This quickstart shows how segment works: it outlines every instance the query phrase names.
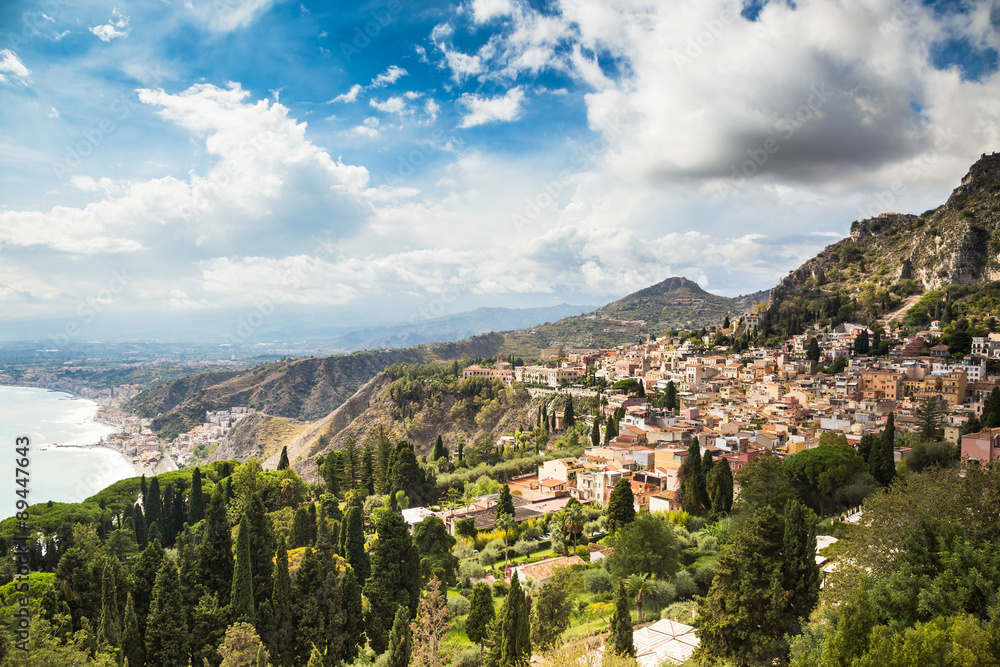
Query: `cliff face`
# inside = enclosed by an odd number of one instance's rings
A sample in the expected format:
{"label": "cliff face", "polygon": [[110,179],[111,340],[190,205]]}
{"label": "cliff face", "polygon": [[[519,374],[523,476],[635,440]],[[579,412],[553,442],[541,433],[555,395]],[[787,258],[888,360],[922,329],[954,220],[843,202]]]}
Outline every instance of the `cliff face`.
{"label": "cliff face", "polygon": [[856,297],[864,285],[888,289],[912,279],[911,291],[922,292],[939,289],[951,284],[967,285],[1000,279],[1000,153],[982,156],[970,169],[944,205],[920,215],[889,213],[852,223],[850,237],[830,246],[784,278],[774,290],[775,299],[788,299],[803,288],[822,286],[825,291],[836,291]]}

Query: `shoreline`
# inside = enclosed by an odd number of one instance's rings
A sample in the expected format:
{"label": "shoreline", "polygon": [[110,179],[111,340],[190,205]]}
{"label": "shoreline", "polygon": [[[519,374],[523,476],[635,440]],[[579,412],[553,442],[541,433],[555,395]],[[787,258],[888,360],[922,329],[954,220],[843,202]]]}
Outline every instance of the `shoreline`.
{"label": "shoreline", "polygon": [[[149,465],[143,464],[141,460],[137,462],[130,456],[113,446],[99,442],[79,445],[62,444],[57,446],[55,442],[47,445],[48,449],[58,448],[63,449],[86,449],[99,448],[115,452],[131,466],[135,477],[140,477],[144,475],[151,475],[160,464]],[[100,418],[99,414],[102,406],[99,400],[79,395],[69,390],[25,385],[0,385],[4,387],[42,390],[51,393],[58,393],[70,396],[72,400],[79,400],[90,401],[98,407],[90,422],[114,429],[111,435],[122,432],[119,425]]]}

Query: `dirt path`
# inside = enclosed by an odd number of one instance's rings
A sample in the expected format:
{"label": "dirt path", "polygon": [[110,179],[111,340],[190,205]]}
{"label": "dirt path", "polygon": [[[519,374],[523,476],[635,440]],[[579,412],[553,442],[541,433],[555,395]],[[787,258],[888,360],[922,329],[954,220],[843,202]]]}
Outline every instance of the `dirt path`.
{"label": "dirt path", "polygon": [[910,296],[905,300],[900,308],[884,316],[877,321],[885,328],[888,329],[888,323],[895,319],[901,320],[911,307],[912,307],[922,298],[923,294],[916,294]]}

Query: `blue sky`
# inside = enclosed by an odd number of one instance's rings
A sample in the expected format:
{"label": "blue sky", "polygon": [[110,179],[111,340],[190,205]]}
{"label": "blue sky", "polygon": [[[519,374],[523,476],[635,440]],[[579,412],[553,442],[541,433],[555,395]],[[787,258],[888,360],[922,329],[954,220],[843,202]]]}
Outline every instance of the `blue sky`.
{"label": "blue sky", "polygon": [[39,321],[38,335],[88,338],[134,321],[215,325],[223,333],[240,314],[263,310],[317,322],[406,321],[433,303],[451,313],[476,307],[603,303],[672,275],[683,275],[720,294],[735,295],[767,288],[824,246],[847,234],[852,220],[888,210],[919,212],[940,204],[979,154],[998,149],[1000,4],[992,2],[785,2],[596,0],[330,3],[259,0],[96,2],[4,2],[0,14],[0,317],[9,322]]}

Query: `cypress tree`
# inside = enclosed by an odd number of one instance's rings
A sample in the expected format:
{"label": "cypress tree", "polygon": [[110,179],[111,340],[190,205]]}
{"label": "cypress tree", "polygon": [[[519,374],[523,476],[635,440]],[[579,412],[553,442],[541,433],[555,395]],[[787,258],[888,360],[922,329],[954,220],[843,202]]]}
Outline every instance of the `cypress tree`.
{"label": "cypress tree", "polygon": [[871,453],[876,443],[876,437],[870,433],[865,433],[859,441],[857,449],[860,456],[864,459],[866,463],[870,463]]}
{"label": "cypress tree", "polygon": [[674,410],[679,409],[676,386],[671,379],[667,384],[664,394],[665,399],[664,400],[665,407],[670,410]]}
{"label": "cypress tree", "polygon": [[704,499],[706,495],[705,486],[705,479],[701,469],[701,455],[698,438],[693,437],[689,446],[687,455],[680,469],[680,495],[681,503],[685,511],[695,515],[700,514],[704,506]]}
{"label": "cypress tree", "polygon": [[354,505],[349,508],[346,521],[343,555],[355,571],[358,581],[362,582],[367,580],[371,572],[369,556],[364,547],[363,516],[361,507]]}
{"label": "cypress tree", "polygon": [[564,409],[563,426],[564,428],[568,429],[575,424],[575,416],[572,396],[571,394],[567,396],[566,405]]}
{"label": "cypress tree", "polygon": [[734,491],[732,473],[728,461],[722,460],[717,464],[713,464],[712,469],[706,480],[706,488],[710,498],[712,511],[716,513],[729,513],[732,508]]}
{"label": "cypress tree", "polygon": [[131,592],[129,592],[126,599],[126,606],[120,647],[124,658],[130,666],[141,667],[145,664],[145,648],[140,632]]}
{"label": "cypress tree", "polygon": [[177,570],[171,559],[165,558],[157,575],[152,597],[146,632],[146,656],[147,662],[158,667],[185,667],[189,666],[188,644],[189,640],[179,593]]}
{"label": "cypress tree", "polygon": [[601,441],[600,428],[600,423],[599,418],[595,417],[591,431],[591,443],[593,447],[598,447]]}
{"label": "cypress tree", "polygon": [[390,635],[384,667],[408,667],[412,649],[412,637],[409,626],[408,611],[402,606],[398,606],[396,611],[392,628]]}
{"label": "cypress tree", "polygon": [[495,618],[495,611],[489,586],[485,583],[479,582],[474,589],[469,612],[465,625],[467,636],[473,643],[480,644],[480,656],[482,657],[484,643],[489,637],[489,629]]}
{"label": "cypress tree", "polygon": [[706,450],[702,456],[701,469],[702,476],[706,479],[706,492],[707,490],[707,479],[714,466],[714,457],[711,450]]}
{"label": "cypress tree", "polygon": [[287,446],[283,446],[280,455],[279,461],[277,467],[278,471],[286,469],[290,466],[287,450]]}
{"label": "cypress tree", "polygon": [[192,487],[189,495],[188,510],[188,524],[193,526],[204,518],[205,512],[204,495],[202,485],[202,476],[200,472],[200,468],[196,467],[192,477]]}
{"label": "cypress tree", "polygon": [[800,622],[806,619],[818,603],[819,595],[819,569],[815,563],[816,540],[815,525],[810,521],[802,504],[795,499],[787,501],[784,511],[783,563],[784,587],[788,592],[788,603],[792,617],[798,618]]}
{"label": "cypress tree", "polygon": [[517,572],[512,577],[507,596],[493,627],[490,639],[490,650],[485,663],[490,667],[515,667],[527,663],[531,655],[530,622],[530,611],[528,602],[520,585]]}
{"label": "cypress tree", "polygon": [[606,513],[610,535],[614,534],[635,519],[634,498],[629,480],[622,477],[616,483],[610,495]]}
{"label": "cypress tree", "polygon": [[889,412],[885,428],[875,444],[869,457],[869,468],[872,475],[882,486],[888,486],[893,480],[895,476],[894,445],[895,432],[894,419],[894,412]]}
{"label": "cypress tree", "polygon": [[267,641],[269,649],[277,667],[292,667],[294,658],[294,637],[295,633],[291,611],[292,607],[292,595],[291,582],[289,574],[287,553],[283,541],[279,540],[277,548],[273,577],[273,587],[272,600],[273,614],[270,631]]}
{"label": "cypress tree", "polygon": [[294,549],[306,546],[312,542],[310,525],[308,513],[303,506],[299,506],[296,510],[294,516],[291,529],[287,538],[290,547]]}
{"label": "cypress tree", "polygon": [[359,579],[354,570],[349,568],[344,574],[341,581],[341,599],[345,620],[343,628],[345,649],[345,663],[350,663],[357,657],[359,649],[364,644],[364,621],[362,597]]}
{"label": "cypress tree", "polygon": [[244,515],[248,519],[250,560],[252,579],[252,587],[255,608],[259,609],[266,602],[270,602],[271,594],[273,560],[276,549],[276,543],[270,519],[267,515],[259,494],[253,494],[247,503]]}
{"label": "cypress tree", "polygon": [[146,525],[151,528],[155,522],[160,528],[161,533],[163,529],[163,510],[162,501],[158,477],[154,476],[151,480],[149,486],[149,493],[143,499],[145,510]]}
{"label": "cypress tree", "polygon": [[388,437],[380,427],[378,442],[376,450],[375,469],[375,489],[378,494],[387,494],[391,491],[392,477],[392,447],[391,442]]}
{"label": "cypress tree", "polygon": [[98,626],[98,643],[103,646],[118,646],[121,638],[121,619],[114,575],[111,569],[111,563],[105,564],[102,581],[101,609]]}
{"label": "cypress tree", "polygon": [[158,540],[152,540],[140,555],[132,572],[132,590],[134,598],[134,610],[137,616],[140,635],[145,635],[146,622],[156,578],[165,556],[163,549]]}
{"label": "cypress tree", "polygon": [[614,596],[615,610],[611,620],[611,629],[604,650],[620,656],[628,656],[634,658],[636,654],[633,638],[633,632],[629,601],[623,582],[619,580]]}
{"label": "cypress tree", "polygon": [[231,533],[222,494],[217,491],[211,495],[206,512],[205,523],[202,529],[202,541],[198,553],[198,568],[199,576],[207,591],[216,595],[221,606],[225,607],[229,605],[231,587],[233,579],[233,558]]}
{"label": "cypress tree", "polygon": [[443,442],[443,437],[439,434],[436,439],[433,448],[431,460],[436,461],[442,457],[446,456],[446,451]]}
{"label": "cypress tree", "polygon": [[146,475],[144,474],[141,476],[140,487],[141,494],[144,500],[143,499],[143,503],[148,494],[147,481]]}
{"label": "cypress tree", "polygon": [[250,544],[251,538],[248,519],[245,514],[239,525],[236,550],[236,561],[233,576],[230,595],[231,605],[230,615],[233,622],[245,622],[252,625],[256,623],[256,618],[253,587],[253,580]]}

